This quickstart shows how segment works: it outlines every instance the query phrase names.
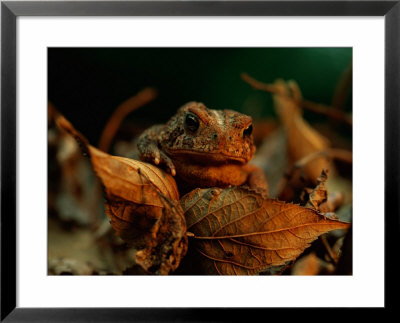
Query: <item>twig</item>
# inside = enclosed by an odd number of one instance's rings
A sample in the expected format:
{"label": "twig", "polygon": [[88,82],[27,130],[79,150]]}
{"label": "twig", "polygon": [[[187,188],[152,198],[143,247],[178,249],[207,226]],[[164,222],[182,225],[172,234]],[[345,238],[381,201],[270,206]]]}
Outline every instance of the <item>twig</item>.
{"label": "twig", "polygon": [[336,266],[338,262],[338,257],[335,252],[334,252],[330,246],[328,241],[327,240],[326,235],[321,235],[321,239],[329,257],[334,263]]}
{"label": "twig", "polygon": [[122,122],[128,114],[155,99],[157,93],[154,89],[150,88],[145,88],[138,93],[134,96],[128,99],[119,105],[110,118],[107,123],[103,130],[99,143],[98,148],[105,152],[108,152],[112,141],[114,138]]}
{"label": "twig", "polygon": [[[340,110],[339,110],[327,105],[315,103],[307,100],[301,100],[297,102],[301,107],[314,112],[325,115],[336,120],[342,121],[351,126],[352,124],[352,118]],[[293,97],[289,95],[285,95],[278,90],[275,85],[263,83],[251,77],[246,73],[242,73],[241,76],[243,80],[255,89],[271,93],[275,95],[280,95],[288,98],[293,99]]]}

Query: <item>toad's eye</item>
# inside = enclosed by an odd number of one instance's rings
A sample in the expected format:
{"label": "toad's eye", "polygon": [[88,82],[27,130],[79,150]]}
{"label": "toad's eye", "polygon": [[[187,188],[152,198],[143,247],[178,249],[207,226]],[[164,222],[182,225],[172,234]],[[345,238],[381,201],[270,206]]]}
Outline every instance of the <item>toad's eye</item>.
{"label": "toad's eye", "polygon": [[188,113],[185,118],[185,128],[190,131],[193,132],[197,131],[197,130],[199,127],[199,121],[197,116],[193,114],[189,113]]}
{"label": "toad's eye", "polygon": [[244,128],[243,135],[244,139],[245,137],[249,137],[252,133],[253,129],[253,127],[254,126],[250,125],[245,129]]}

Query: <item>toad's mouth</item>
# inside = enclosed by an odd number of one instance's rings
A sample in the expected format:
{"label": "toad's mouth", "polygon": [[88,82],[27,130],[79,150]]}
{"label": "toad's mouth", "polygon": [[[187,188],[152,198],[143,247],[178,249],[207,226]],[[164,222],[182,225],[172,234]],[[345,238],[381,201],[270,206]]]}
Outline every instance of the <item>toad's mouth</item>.
{"label": "toad's mouth", "polygon": [[199,164],[214,162],[219,164],[230,163],[246,164],[249,160],[247,158],[235,155],[231,155],[217,151],[213,152],[202,151],[179,149],[174,149],[172,150],[168,150],[168,154],[174,157],[174,159],[186,160]]}

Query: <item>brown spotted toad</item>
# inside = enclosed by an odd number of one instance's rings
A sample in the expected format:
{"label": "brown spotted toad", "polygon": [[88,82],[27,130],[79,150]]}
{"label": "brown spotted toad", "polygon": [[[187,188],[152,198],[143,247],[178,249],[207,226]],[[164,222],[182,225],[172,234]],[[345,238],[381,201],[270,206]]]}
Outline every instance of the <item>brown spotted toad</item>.
{"label": "brown spotted toad", "polygon": [[196,102],[190,102],[181,107],[176,114],[164,125],[156,125],[146,130],[139,138],[138,144],[139,156],[141,160],[165,167],[176,179],[181,193],[185,193],[195,188],[239,186],[246,185],[265,195],[268,193],[268,187],[264,172],[257,166],[248,164],[256,151],[252,135],[252,117],[230,110],[214,110],[206,108],[204,104]]}

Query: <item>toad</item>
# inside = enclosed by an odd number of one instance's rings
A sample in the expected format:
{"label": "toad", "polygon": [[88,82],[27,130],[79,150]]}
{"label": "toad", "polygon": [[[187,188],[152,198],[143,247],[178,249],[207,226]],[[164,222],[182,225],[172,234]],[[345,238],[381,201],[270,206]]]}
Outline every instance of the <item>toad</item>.
{"label": "toad", "polygon": [[138,141],[139,158],[144,161],[162,166],[175,177],[181,194],[196,188],[239,186],[246,185],[266,196],[268,192],[268,187],[264,172],[257,166],[248,164],[256,150],[253,140],[252,133],[252,117],[230,110],[216,110],[208,109],[204,104],[196,102],[190,102],[181,107],[173,117],[164,125],[156,125],[143,132]]}

